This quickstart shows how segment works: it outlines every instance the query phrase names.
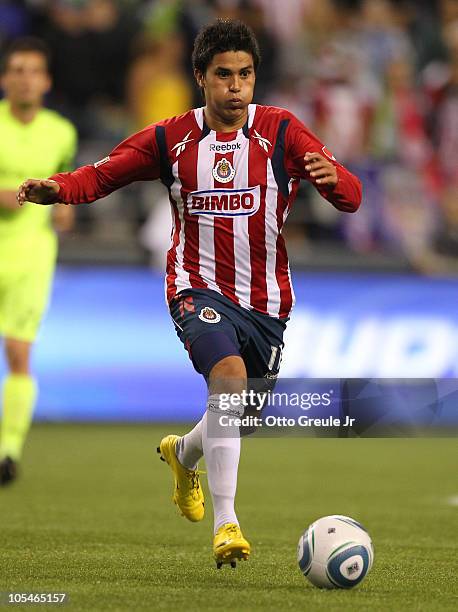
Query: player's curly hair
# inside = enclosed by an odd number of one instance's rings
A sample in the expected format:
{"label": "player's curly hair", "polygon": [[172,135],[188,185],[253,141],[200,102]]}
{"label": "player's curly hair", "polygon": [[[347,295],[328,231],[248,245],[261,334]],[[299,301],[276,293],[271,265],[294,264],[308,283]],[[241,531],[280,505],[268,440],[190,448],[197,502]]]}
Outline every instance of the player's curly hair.
{"label": "player's curly hair", "polygon": [[254,33],[251,28],[241,21],[237,20],[219,19],[213,23],[202,28],[195,40],[192,57],[193,69],[204,75],[215,54],[231,51],[244,51],[252,55],[254,69],[257,70],[261,60],[261,56],[258,42]]}

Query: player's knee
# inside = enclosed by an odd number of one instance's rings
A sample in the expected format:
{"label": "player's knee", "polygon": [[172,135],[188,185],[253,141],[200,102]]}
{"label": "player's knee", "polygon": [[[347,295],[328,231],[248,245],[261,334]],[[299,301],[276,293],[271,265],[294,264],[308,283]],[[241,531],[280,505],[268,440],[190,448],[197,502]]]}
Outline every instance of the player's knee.
{"label": "player's knee", "polygon": [[14,374],[30,374],[30,352],[31,344],[27,342],[9,338],[5,338],[5,353],[9,371]]}
{"label": "player's knee", "polygon": [[223,358],[218,362],[214,365],[210,372],[210,377],[225,376],[231,378],[246,378],[246,368],[243,360],[240,356],[232,355]]}
{"label": "player's knee", "polygon": [[209,380],[209,388],[211,393],[240,393],[247,385],[247,374],[245,364],[242,358],[234,355],[225,357],[215,364],[210,371]]}

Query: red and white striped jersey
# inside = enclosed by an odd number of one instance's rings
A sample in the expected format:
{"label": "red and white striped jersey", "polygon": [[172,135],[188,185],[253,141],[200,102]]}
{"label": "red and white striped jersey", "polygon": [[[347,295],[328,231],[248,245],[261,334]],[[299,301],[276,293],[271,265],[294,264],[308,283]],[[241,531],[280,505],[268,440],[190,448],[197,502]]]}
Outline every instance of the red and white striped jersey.
{"label": "red and white striped jersey", "polygon": [[[161,179],[169,191],[173,223],[171,243],[167,259],[166,292],[169,301],[181,291],[191,288],[207,288],[222,294],[238,305],[277,318],[288,317],[294,302],[294,297],[287,255],[281,231],[296,195],[301,177],[311,181],[322,195],[338,209],[349,212],[357,210],[361,200],[361,185],[358,179],[337,162],[318,139],[288,111],[278,108],[251,104],[248,108],[248,121],[242,129],[229,133],[218,133],[209,129],[205,122],[203,108],[195,109],[183,115],[150,126],[122,142],[103,160],[70,173],[62,173],[50,177],[60,184],[59,201],[75,204],[93,201],[132,181]],[[305,168],[304,156],[306,152],[318,152],[326,155],[337,168],[338,184],[332,189],[317,185]]]}

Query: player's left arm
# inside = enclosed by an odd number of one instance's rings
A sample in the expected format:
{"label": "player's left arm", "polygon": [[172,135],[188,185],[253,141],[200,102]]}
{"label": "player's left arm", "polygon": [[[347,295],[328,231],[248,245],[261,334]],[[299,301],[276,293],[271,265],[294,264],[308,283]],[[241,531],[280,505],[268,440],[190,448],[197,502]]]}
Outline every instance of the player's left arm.
{"label": "player's left arm", "polygon": [[315,135],[311,132],[297,119],[292,115],[286,132],[285,145],[285,165],[289,176],[302,178],[311,182],[323,197],[339,210],[347,212],[355,212],[360,207],[362,196],[362,188],[360,180],[342,165],[338,163],[334,157],[318,139]]}

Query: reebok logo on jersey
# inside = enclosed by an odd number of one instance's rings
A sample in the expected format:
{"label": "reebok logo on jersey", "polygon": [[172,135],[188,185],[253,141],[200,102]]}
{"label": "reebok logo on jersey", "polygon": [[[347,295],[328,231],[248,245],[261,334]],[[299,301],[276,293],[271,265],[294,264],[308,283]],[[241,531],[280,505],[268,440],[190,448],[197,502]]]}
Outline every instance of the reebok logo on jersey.
{"label": "reebok logo on jersey", "polygon": [[254,134],[256,135],[252,136],[257,140],[260,146],[267,152],[268,152],[268,146],[272,146],[272,143],[267,139],[261,136],[257,130],[254,130]]}
{"label": "reebok logo on jersey", "polygon": [[186,134],[186,135],[183,140],[174,145],[171,150],[174,151],[176,150],[176,155],[177,159],[178,157],[185,149],[186,145],[190,142],[194,140],[194,138],[189,138],[189,137],[192,132],[192,130]]}
{"label": "reebok logo on jersey", "polygon": [[203,191],[189,192],[187,199],[187,204],[188,210],[191,215],[210,215],[218,217],[245,216],[249,216],[253,215],[259,210],[260,204],[260,186],[243,189],[218,189]]}
{"label": "reebok logo on jersey", "polygon": [[238,150],[242,149],[241,148],[241,144],[239,143],[223,143],[221,144],[210,144],[209,149],[210,151],[215,152],[230,152]]}

